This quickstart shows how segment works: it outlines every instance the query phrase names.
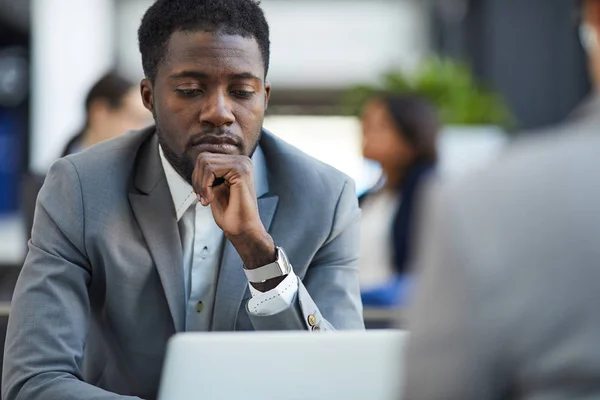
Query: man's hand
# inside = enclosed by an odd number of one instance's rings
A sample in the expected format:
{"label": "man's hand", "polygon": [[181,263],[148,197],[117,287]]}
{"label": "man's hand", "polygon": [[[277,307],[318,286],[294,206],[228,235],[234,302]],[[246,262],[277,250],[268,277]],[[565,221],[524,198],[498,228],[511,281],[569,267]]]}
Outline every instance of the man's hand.
{"label": "man's hand", "polygon": [[246,268],[253,269],[274,262],[276,258],[276,250],[273,240],[264,227],[260,219],[253,176],[253,166],[250,158],[246,156],[210,153],[204,152],[198,156],[192,179],[193,188],[203,206],[211,205],[212,212],[216,223],[223,231],[227,239],[233,244],[243,261]]}
{"label": "man's hand", "polygon": [[253,177],[253,167],[250,158],[240,155],[229,155],[204,152],[198,156],[195,169],[192,178],[192,184],[203,206],[211,205],[213,215],[217,224],[224,232],[228,239],[252,232],[256,233],[264,229],[259,216]]}

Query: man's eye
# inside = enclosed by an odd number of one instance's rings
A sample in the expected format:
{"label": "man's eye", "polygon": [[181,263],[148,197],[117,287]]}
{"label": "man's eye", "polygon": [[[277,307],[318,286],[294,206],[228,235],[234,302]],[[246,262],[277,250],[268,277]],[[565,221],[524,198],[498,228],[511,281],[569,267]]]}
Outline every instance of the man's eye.
{"label": "man's eye", "polygon": [[176,92],[181,95],[185,97],[193,97],[198,95],[202,93],[203,92],[199,89],[176,89]]}
{"label": "man's eye", "polygon": [[243,99],[251,98],[254,94],[253,92],[243,91],[236,90],[231,92],[233,95],[239,98],[245,98]]}

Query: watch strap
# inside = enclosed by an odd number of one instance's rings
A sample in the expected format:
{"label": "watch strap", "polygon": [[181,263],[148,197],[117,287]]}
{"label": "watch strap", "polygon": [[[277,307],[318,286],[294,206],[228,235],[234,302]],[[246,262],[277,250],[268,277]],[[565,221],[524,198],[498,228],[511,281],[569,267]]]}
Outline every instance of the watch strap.
{"label": "watch strap", "polygon": [[266,265],[255,269],[246,269],[244,266],[244,271],[249,282],[254,283],[261,283],[271,279],[287,275],[291,272],[291,266],[283,249],[277,247],[277,258],[275,262]]}

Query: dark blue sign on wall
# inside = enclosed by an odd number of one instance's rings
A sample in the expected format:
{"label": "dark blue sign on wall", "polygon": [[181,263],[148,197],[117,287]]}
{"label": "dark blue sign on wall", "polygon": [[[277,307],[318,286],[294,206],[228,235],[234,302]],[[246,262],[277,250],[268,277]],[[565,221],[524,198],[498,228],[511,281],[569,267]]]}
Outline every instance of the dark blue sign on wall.
{"label": "dark blue sign on wall", "polygon": [[19,157],[21,153],[19,135],[20,129],[18,121],[19,119],[14,109],[4,109],[0,108],[0,216],[16,212],[18,207],[19,169],[20,162]]}

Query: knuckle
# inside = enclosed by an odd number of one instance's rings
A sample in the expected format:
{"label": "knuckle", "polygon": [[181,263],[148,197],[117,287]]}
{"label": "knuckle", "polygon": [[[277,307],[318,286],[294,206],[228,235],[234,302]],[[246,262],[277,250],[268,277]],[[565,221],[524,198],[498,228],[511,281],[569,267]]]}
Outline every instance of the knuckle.
{"label": "knuckle", "polygon": [[240,172],[241,172],[246,175],[251,174],[253,167],[251,160],[249,158],[245,158],[240,165]]}
{"label": "knuckle", "polygon": [[196,168],[202,168],[205,164],[205,159],[202,153],[196,158],[195,162]]}
{"label": "knuckle", "polygon": [[197,167],[203,171],[204,173],[213,171],[212,170],[212,164],[210,160],[211,159],[204,155],[200,155],[197,161]]}

